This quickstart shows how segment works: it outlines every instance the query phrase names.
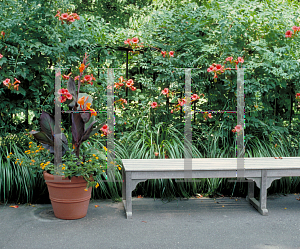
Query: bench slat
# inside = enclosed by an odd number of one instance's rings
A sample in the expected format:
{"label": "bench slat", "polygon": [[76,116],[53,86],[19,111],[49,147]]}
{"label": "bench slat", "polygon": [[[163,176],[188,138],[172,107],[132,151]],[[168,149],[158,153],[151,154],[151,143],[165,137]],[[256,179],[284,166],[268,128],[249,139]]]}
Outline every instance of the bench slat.
{"label": "bench slat", "polygon": [[[126,171],[181,171],[186,169],[199,170],[232,170],[237,169],[237,158],[193,158],[192,161],[192,168],[190,168],[189,161],[192,159],[126,159],[122,159],[123,165]],[[281,159],[276,159],[273,157],[262,157],[260,158],[244,158],[244,166],[245,170],[258,169],[293,169],[300,168],[300,157],[284,157]],[[185,166],[185,160],[187,161]]]}

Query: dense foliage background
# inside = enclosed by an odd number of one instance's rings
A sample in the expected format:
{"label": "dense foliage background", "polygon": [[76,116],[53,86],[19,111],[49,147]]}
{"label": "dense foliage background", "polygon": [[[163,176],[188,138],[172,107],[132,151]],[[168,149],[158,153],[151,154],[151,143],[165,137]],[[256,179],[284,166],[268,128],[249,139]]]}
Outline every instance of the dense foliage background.
{"label": "dense foliage background", "polygon": [[[0,175],[0,199],[6,199],[28,201],[39,198],[36,189],[46,189],[41,180],[32,178],[26,167],[17,167],[6,157],[12,149],[22,157],[29,141],[25,129],[38,129],[38,121],[42,110],[53,112],[54,90],[54,67],[62,66],[62,73],[67,74],[79,66],[84,53],[89,53],[91,64],[88,69],[97,79],[94,85],[85,85],[82,90],[94,96],[94,109],[105,111],[106,101],[105,96],[107,67],[114,67],[115,81],[121,76],[133,79],[136,90],[121,88],[115,91],[116,123],[115,124],[117,158],[155,158],[154,152],[159,152],[159,157],[183,157],[183,142],[184,113],[182,109],[175,111],[178,98],[184,97],[184,68],[192,68],[192,92],[206,96],[193,105],[193,110],[236,110],[236,70],[227,71],[214,82],[213,75],[205,70],[213,63],[223,64],[228,56],[244,58],[245,78],[245,132],[246,156],[299,156],[299,107],[294,95],[300,90],[299,73],[299,37],[285,38],[285,32],[295,26],[299,26],[299,5],[297,1],[243,1],[239,0],[215,1],[183,1],[167,0],[163,1],[117,0],[88,1],[84,0],[60,1],[2,0],[0,4],[0,30],[6,33],[0,40],[0,54],[4,55],[0,60],[0,81],[16,78],[21,81],[19,90],[10,90],[2,84],[0,88],[0,144],[1,148]],[[202,112],[194,112],[192,125],[195,157],[235,157],[235,136],[231,131],[237,123],[236,114],[212,114],[213,118],[205,120]],[[204,179],[202,183],[192,185],[177,183],[173,180],[148,181],[137,189],[138,193],[151,196],[191,195],[197,192],[239,194],[245,193],[245,186],[236,187],[225,179]],[[270,191],[285,192],[297,190],[299,178],[286,178],[273,185]],[[117,198],[122,187],[118,184],[107,185],[103,183],[95,196]],[[63,24],[55,16],[57,11],[79,13],[80,19],[69,25]],[[125,39],[138,37],[140,46],[134,49],[124,44]],[[168,97],[160,93],[165,88],[169,88],[175,95]],[[106,144],[104,138],[94,137],[92,143]],[[161,51],[174,51],[174,57],[162,56]],[[149,104],[154,101],[160,105],[154,109]],[[105,113],[98,113],[99,120],[105,119]],[[120,98],[126,99],[128,103],[121,106]],[[64,116],[66,130],[69,123],[68,117]],[[126,72],[126,56],[128,56],[128,72]],[[234,68],[235,64],[227,65]]]}

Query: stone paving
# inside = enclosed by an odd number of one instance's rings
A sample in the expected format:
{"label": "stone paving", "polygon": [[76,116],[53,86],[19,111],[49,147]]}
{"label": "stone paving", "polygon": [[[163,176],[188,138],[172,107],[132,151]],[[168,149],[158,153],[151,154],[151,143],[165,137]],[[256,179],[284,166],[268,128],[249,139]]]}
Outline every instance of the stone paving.
{"label": "stone paving", "polygon": [[122,202],[114,203],[110,200],[103,200],[91,201],[88,212],[86,217],[78,220],[62,220],[55,218],[51,204],[21,205],[17,208],[13,208],[8,205],[0,205],[0,249],[17,248],[131,248],[248,248],[254,249],[300,248],[299,236],[300,232],[300,206],[299,195],[292,194],[287,196],[281,195],[269,196],[267,204],[269,211],[269,216],[262,216],[243,198],[231,198],[227,197],[214,199],[206,198],[193,198],[164,202],[159,199],[145,198],[133,198],[133,219],[129,220],[125,219],[125,214]]}

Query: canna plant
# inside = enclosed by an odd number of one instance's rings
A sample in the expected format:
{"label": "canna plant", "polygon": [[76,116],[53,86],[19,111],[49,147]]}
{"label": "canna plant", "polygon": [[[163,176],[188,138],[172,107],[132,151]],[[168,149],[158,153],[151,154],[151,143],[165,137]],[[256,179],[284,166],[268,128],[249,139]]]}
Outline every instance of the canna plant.
{"label": "canna plant", "polygon": [[[41,145],[36,148],[42,147],[47,150],[52,154],[54,154],[55,146],[63,145],[62,146],[63,167],[55,166],[49,159],[41,157],[37,159],[34,154],[31,154],[29,149],[26,154],[29,154],[29,158],[28,164],[34,167],[37,167],[52,174],[60,174],[66,177],[83,176],[88,183],[87,188],[90,186],[99,186],[91,177],[91,175],[95,176],[99,173],[104,174],[106,167],[106,149],[104,146],[102,150],[92,148],[85,150],[81,155],[80,148],[83,143],[100,130],[104,136],[111,132],[106,124],[101,124],[95,127],[97,121],[95,118],[98,112],[91,108],[92,102],[92,97],[85,93],[80,93],[80,86],[85,83],[86,79],[93,80],[94,76],[88,75],[84,76],[84,72],[88,66],[87,62],[88,56],[85,54],[83,61],[79,67],[80,75],[75,77],[78,82],[77,86],[73,77],[68,77],[67,88],[61,88],[58,92],[58,102],[67,104],[71,112],[72,128],[71,126],[72,139],[71,143],[72,147],[70,150],[67,135],[63,133],[55,134],[54,130],[55,126],[55,119],[50,113],[43,111],[40,117],[40,125],[41,131],[31,131],[30,133]],[[59,136],[59,142],[55,144],[55,135]],[[53,155],[51,158],[53,162]]]}
{"label": "canna plant", "polygon": [[[102,151],[93,148],[80,154],[80,147],[89,137],[101,129],[106,135],[110,132],[107,125],[100,125],[94,128],[96,122],[95,117],[98,113],[91,108],[92,102],[91,96],[84,93],[80,93],[80,85],[86,81],[90,81],[94,79],[92,75],[83,76],[84,72],[88,65],[87,60],[88,57],[86,53],[79,68],[80,74],[78,78],[78,84],[76,87],[75,80],[71,77],[68,78],[67,88],[62,88],[58,90],[58,95],[55,100],[61,103],[66,103],[71,110],[71,117],[72,149],[69,149],[67,136],[60,131],[55,126],[55,120],[52,115],[43,111],[40,118],[41,131],[33,131],[29,133],[42,145],[38,145],[33,142],[29,142],[29,150],[24,151],[28,156],[23,161],[16,158],[15,164],[31,166],[39,171],[43,171],[44,178],[46,182],[54,213],[57,218],[64,219],[76,219],[83,218],[87,212],[89,200],[91,197],[91,186],[99,187],[99,176],[102,175],[107,167],[106,163],[105,146]],[[53,160],[51,153],[58,152],[61,146],[62,162],[56,160],[55,164],[49,160]],[[54,175],[62,176],[58,181]],[[61,77],[61,73],[56,73],[56,77]],[[12,152],[11,154],[11,158],[16,157]],[[71,181],[62,181],[67,178]],[[55,160],[61,153],[57,154]]]}

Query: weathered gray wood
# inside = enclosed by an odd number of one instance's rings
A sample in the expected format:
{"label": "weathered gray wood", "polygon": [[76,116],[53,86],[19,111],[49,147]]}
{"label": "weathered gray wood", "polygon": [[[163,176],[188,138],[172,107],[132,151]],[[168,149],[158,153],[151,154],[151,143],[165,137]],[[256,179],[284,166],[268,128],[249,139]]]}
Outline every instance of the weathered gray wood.
{"label": "weathered gray wood", "polygon": [[126,179],[125,175],[126,173],[124,167],[122,167],[122,181],[123,179],[122,184],[122,199],[123,201],[126,200]]}
{"label": "weathered gray wood", "polygon": [[260,191],[260,210],[259,210],[261,214],[266,215],[268,214],[267,205],[267,170],[262,170],[261,184]]}
{"label": "weathered gray wood", "polygon": [[136,180],[132,179],[131,182],[132,180],[131,191],[131,192],[135,189],[138,183],[146,181],[148,179],[142,179]]}
{"label": "weathered gray wood", "polygon": [[124,206],[125,208],[127,220],[128,219],[132,218],[132,185],[131,172],[126,172],[125,176],[126,180],[126,186],[125,193],[126,191],[125,197],[126,195],[125,206]]}
{"label": "weathered gray wood", "polygon": [[252,178],[247,177],[247,179],[252,180],[253,180],[253,183],[254,181],[256,185],[259,189],[261,185],[261,177],[250,177]]}
{"label": "weathered gray wood", "polygon": [[[177,179],[184,178],[185,174],[184,175],[184,170],[178,171],[156,171],[154,168],[153,170],[143,171],[138,172],[133,170],[132,175],[132,179]],[[235,169],[233,170],[221,170],[215,171],[205,170],[201,171],[199,170],[197,171],[193,170],[192,174],[192,178],[235,178],[236,176],[236,171]]]}
{"label": "weathered gray wood", "polygon": [[254,181],[250,182],[248,182],[248,193],[247,200],[251,200],[249,199],[254,198]]}
{"label": "weathered gray wood", "polygon": [[[123,164],[127,170],[134,171],[144,171],[151,170],[155,169],[159,171],[167,171],[165,170],[173,171],[184,170],[184,159],[123,159]],[[294,157],[286,157],[282,159],[268,158],[245,158],[245,170],[256,169],[272,169],[276,170],[281,169],[299,169],[300,158]],[[192,158],[192,170],[212,170],[237,169],[237,158]],[[155,160],[155,164],[153,164],[153,160]]]}
{"label": "weathered gray wood", "polygon": [[253,205],[254,208],[258,210],[260,205],[258,201],[253,197],[248,199],[250,200],[249,201],[251,205]]}
{"label": "weathered gray wood", "polygon": [[[268,177],[266,181],[267,181],[266,184],[266,188],[268,189],[271,185],[274,180],[281,179],[281,177]],[[253,178],[249,178],[247,179],[253,180],[256,184],[256,185],[259,189],[261,185],[261,178],[257,177],[251,177]]]}
{"label": "weathered gray wood", "polygon": [[[279,159],[269,157],[267,158],[245,158],[245,171],[244,169],[245,178],[255,180],[252,182],[248,183],[248,201],[263,215],[268,215],[267,204],[267,190],[273,181],[285,176],[300,176],[300,158],[296,157],[291,157]],[[127,218],[132,218],[132,192],[138,183],[150,179],[182,179],[186,177],[184,163],[186,159],[123,159],[123,174],[122,172],[123,180],[123,191],[122,189],[123,201]],[[192,171],[191,178],[233,178],[237,177],[237,158],[192,158]],[[260,190],[260,201],[258,202],[254,197],[254,181]]]}
{"label": "weathered gray wood", "polygon": [[[262,170],[262,179],[259,183],[260,185],[260,201],[258,202],[254,197],[254,182],[251,183],[252,184],[250,191],[249,190],[249,185],[248,186],[248,197],[249,203],[263,215],[265,216],[268,215],[268,211],[266,207],[267,197],[267,170]],[[252,188],[253,186],[253,190]],[[257,185],[257,182],[256,183]]]}
{"label": "weathered gray wood", "polygon": [[251,205],[263,215],[268,215],[268,210],[266,209],[262,210],[260,207],[260,203],[254,198],[250,198],[249,201]]}

